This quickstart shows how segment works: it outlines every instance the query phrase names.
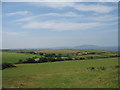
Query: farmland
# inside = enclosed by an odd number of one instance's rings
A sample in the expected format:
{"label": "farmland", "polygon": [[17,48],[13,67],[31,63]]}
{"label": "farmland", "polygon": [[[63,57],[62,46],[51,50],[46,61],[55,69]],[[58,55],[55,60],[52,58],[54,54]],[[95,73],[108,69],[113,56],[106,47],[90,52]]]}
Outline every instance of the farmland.
{"label": "farmland", "polygon": [[2,52],[2,62],[4,63],[5,62],[14,63],[18,61],[19,59],[23,59],[33,57],[36,55],[28,54],[24,54],[12,52]]}
{"label": "farmland", "polygon": [[[118,61],[118,56],[116,56],[117,52],[108,51],[90,50],[69,49],[53,50],[49,50],[51,49],[47,50],[34,50],[35,54],[33,52],[27,51],[27,50],[23,52],[23,51],[14,50],[12,51],[3,51],[3,63],[6,62],[12,63],[17,67],[3,69],[3,88],[118,88],[118,68],[119,70]],[[37,59],[41,60],[41,57],[47,58],[50,56],[49,55],[55,58],[55,61],[53,62],[49,60],[48,62],[26,63],[23,62],[19,64],[20,63],[15,63],[19,61],[19,59],[23,59],[35,57],[35,61],[37,61]],[[81,59],[80,57],[83,57],[85,58],[81,60],[78,60],[75,58],[78,57]],[[61,57],[61,59],[59,62],[56,58]],[[65,59],[63,58],[68,58],[68,57],[72,60]],[[87,57],[92,57],[92,59],[90,58]],[[87,54],[84,53],[88,52],[87,53]]]}
{"label": "farmland", "polygon": [[20,60],[23,59],[21,60],[26,60],[24,59],[35,57],[35,59],[39,59],[41,57],[55,57],[53,58],[60,57],[62,59],[68,58],[66,59],[72,59],[78,57],[78,60],[81,56],[82,57],[87,59],[87,57],[90,58],[97,58],[108,57],[108,58],[112,56],[115,56],[116,58],[117,52],[108,51],[92,50],[87,50],[71,49],[60,49],[56,50],[48,49],[46,50],[17,50],[3,51],[2,54],[2,62],[5,63],[3,62],[12,63],[16,63]]}

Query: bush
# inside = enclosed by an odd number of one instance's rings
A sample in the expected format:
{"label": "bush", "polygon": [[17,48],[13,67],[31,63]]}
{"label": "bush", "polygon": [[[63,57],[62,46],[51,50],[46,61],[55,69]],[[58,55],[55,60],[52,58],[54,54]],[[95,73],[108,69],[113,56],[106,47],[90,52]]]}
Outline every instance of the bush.
{"label": "bush", "polygon": [[48,62],[48,59],[45,57],[40,57],[38,61],[38,63]]}
{"label": "bush", "polygon": [[87,59],[84,57],[80,57],[80,61],[81,60]]}
{"label": "bush", "polygon": [[88,67],[87,69],[91,70],[95,70],[97,68],[93,67]]}
{"label": "bush", "polygon": [[86,69],[91,70],[106,70],[106,67],[96,67],[98,68],[93,67],[89,67]]}
{"label": "bush", "polygon": [[2,64],[0,64],[0,70],[2,70]]}
{"label": "bush", "polygon": [[22,62],[25,63],[33,63],[37,62],[33,59],[35,58],[29,58],[24,61]]}
{"label": "bush", "polygon": [[35,61],[35,57],[31,58],[28,58],[25,60],[20,59],[18,63],[15,64],[27,63],[38,63]]}
{"label": "bush", "polygon": [[16,67],[16,66],[10,63],[3,63],[2,65],[2,69],[9,68],[11,68]]}
{"label": "bush", "polygon": [[106,68],[104,67],[98,67],[98,70],[106,70]]}
{"label": "bush", "polygon": [[20,59],[18,63],[23,63],[24,60]]}
{"label": "bush", "polygon": [[64,60],[60,57],[58,57],[57,56],[56,61],[62,61]]}
{"label": "bush", "polygon": [[120,66],[118,65],[116,65],[115,68],[120,68]]}

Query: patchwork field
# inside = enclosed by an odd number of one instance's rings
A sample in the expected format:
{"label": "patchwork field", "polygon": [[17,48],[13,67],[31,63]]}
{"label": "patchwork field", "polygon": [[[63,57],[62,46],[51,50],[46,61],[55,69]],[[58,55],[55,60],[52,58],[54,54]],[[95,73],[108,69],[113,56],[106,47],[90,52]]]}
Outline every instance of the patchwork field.
{"label": "patchwork field", "polygon": [[[81,60],[71,60],[52,62],[36,63],[29,63],[13,64],[17,67],[3,69],[3,77],[2,75],[3,83],[3,88],[118,88],[118,71],[119,67],[118,62],[118,57],[109,57],[107,58],[97,58]],[[37,58],[40,57],[41,55],[36,54],[22,53],[18,53],[18,51],[7,51],[3,52],[3,62],[8,62],[15,63],[21,59],[29,58],[34,57],[36,56]],[[55,52],[50,50],[43,50],[37,52],[48,53],[53,53],[53,52],[57,55],[59,53],[63,54],[63,52],[68,53],[72,55],[74,55],[70,57],[75,57],[74,52],[75,54],[77,53],[81,51],[82,50],[66,50],[66,52],[61,50],[59,50]],[[76,57],[78,57],[85,56],[83,57],[94,56],[105,55],[109,56],[117,53],[115,52],[104,51],[105,53],[101,54],[103,55],[97,53],[97,54],[80,55],[76,55]],[[43,57],[46,57],[45,54],[41,56]],[[98,52],[104,52],[102,51],[95,51]],[[96,52],[91,50],[90,51],[91,52]],[[89,50],[87,51],[88,52],[89,52]]]}
{"label": "patchwork field", "polygon": [[37,55],[29,54],[25,54],[13,52],[2,52],[2,60],[3,64],[5,62],[11,63],[14,63],[18,62],[19,59],[23,59],[30,58],[35,56]]}
{"label": "patchwork field", "polygon": [[109,51],[99,50],[95,50],[83,49],[46,49],[42,50],[37,50],[38,52],[49,53],[55,53],[68,54],[79,52],[85,52],[83,51],[92,52],[103,52],[112,53],[116,53],[112,51]]}
{"label": "patchwork field", "polygon": [[[41,57],[41,55],[26,53],[17,53],[22,51],[23,52],[28,52],[32,51],[36,52],[40,53],[38,52],[49,54],[53,54],[53,53],[57,54],[70,55],[70,57],[87,57],[91,56],[98,57],[105,56],[109,56],[113,54],[116,54],[116,52],[108,51],[94,50],[86,50],[72,49],[60,49],[56,50],[52,49],[48,49],[44,50],[17,50],[3,51],[2,54],[2,60],[3,64],[5,62],[11,63],[15,63],[19,61],[21,59],[23,59],[35,57]],[[106,52],[102,54],[95,54],[81,55],[73,55],[76,54],[78,52],[84,52],[87,51],[88,53],[95,52],[97,53],[102,52]],[[64,58],[63,55],[62,57]]]}

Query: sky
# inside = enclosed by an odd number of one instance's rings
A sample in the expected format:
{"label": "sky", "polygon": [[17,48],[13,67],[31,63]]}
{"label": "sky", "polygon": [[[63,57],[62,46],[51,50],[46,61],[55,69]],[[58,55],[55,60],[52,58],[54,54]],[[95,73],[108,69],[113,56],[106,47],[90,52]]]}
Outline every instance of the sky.
{"label": "sky", "polygon": [[[0,49],[2,49],[2,12],[0,12]],[[2,11],[2,5],[0,1],[0,11]]]}
{"label": "sky", "polygon": [[118,44],[118,6],[117,2],[87,2],[30,2],[3,2],[2,5],[2,37],[3,35],[2,42],[2,48],[41,48],[60,47],[86,45],[110,46],[117,46]]}

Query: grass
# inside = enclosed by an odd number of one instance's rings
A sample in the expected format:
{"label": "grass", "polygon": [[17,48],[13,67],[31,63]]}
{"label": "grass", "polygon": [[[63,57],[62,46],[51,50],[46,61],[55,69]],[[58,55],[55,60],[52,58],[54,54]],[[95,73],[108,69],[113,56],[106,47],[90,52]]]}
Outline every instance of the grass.
{"label": "grass", "polygon": [[[10,51],[6,51],[0,52],[0,56],[2,52],[2,62],[5,63],[3,62],[11,63],[15,63],[19,61],[21,59],[31,58],[37,56],[38,57],[42,57],[38,55],[36,55],[25,53],[17,53],[15,52],[21,51],[25,51],[26,52],[31,51],[35,51],[37,50],[8,50]],[[103,52],[103,51],[99,50],[86,50],[82,49],[84,50],[76,49],[54,49],[56,50],[52,49],[46,49],[44,50],[38,50],[36,51],[38,52],[49,53],[64,54],[70,54],[78,52],[85,52],[83,51],[92,52]],[[92,55],[88,55],[74,56],[72,57],[82,57],[85,56],[85,57],[89,56],[87,57],[92,56],[100,57],[103,56],[108,56],[116,53],[117,52],[108,51],[104,51],[104,52],[107,52],[101,55],[96,55],[98,54]]]}
{"label": "grass", "polygon": [[[16,64],[17,67],[15,68],[11,68],[3,70],[3,87],[6,88],[45,88],[118,88],[118,82],[117,84],[118,78],[118,69],[114,67],[117,65],[118,65],[118,58],[109,58],[105,59],[99,59],[93,60],[95,59],[89,60],[80,60],[70,61],[52,62],[45,63],[29,64]],[[107,68],[104,70],[92,70],[86,69],[90,67],[94,67],[96,68],[103,67]]]}
{"label": "grass", "polygon": [[39,50],[39,52],[48,53],[57,53],[66,54],[67,52],[67,54],[79,52],[85,52],[83,51],[92,52],[103,52],[112,53],[116,53],[112,51],[109,51],[99,50],[95,50],[83,49],[46,49],[42,50]]}
{"label": "grass", "polygon": [[2,52],[2,60],[3,64],[5,62],[11,63],[15,63],[19,61],[19,59],[23,59],[30,58],[35,56],[37,55],[29,54],[25,54],[13,52]]}

